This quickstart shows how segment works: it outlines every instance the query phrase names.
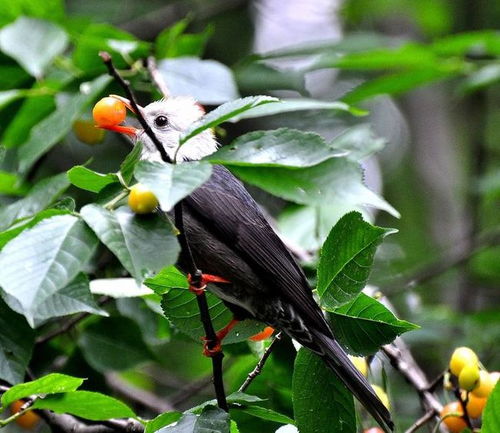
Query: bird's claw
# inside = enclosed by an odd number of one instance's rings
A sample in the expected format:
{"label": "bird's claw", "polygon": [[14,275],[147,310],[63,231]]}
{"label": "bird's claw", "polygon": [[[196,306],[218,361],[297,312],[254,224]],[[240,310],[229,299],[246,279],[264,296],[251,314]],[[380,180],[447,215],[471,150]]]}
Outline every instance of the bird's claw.
{"label": "bird's claw", "polygon": [[207,337],[202,337],[202,341],[204,342],[203,351],[203,355],[210,358],[215,356],[222,351],[222,341],[217,337],[215,344],[211,349],[209,346],[211,341],[206,338]]}
{"label": "bird's claw", "polygon": [[197,296],[201,295],[205,291],[207,284],[212,283],[229,283],[231,282],[219,276],[208,274],[202,274],[199,280],[195,283],[193,283],[193,279],[190,273],[187,277],[189,284],[189,290]]}

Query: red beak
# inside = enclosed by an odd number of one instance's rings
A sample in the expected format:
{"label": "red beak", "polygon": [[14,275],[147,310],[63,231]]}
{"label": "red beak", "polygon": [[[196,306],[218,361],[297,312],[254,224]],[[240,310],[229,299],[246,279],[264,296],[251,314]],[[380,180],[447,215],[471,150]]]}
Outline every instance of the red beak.
{"label": "red beak", "polygon": [[[139,129],[131,126],[117,125],[112,125],[108,126],[95,126],[102,129],[110,130],[119,133],[126,134],[132,136],[136,136]],[[131,111],[135,113],[135,111],[133,108],[129,99],[116,95],[112,94],[108,96],[116,99],[120,101]],[[140,110],[143,107],[139,107]]]}

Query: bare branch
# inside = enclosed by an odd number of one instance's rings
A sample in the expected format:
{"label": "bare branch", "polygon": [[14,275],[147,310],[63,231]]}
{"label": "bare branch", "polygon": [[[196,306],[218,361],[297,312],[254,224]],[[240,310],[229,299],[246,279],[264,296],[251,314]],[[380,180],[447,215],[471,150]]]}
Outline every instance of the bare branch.
{"label": "bare branch", "polygon": [[428,422],[433,418],[435,414],[434,411],[431,410],[427,412],[405,431],[405,433],[413,433],[417,431],[417,430]]}
{"label": "bare branch", "polygon": [[165,98],[167,98],[170,96],[170,92],[166,83],[163,77],[159,71],[157,67],[156,61],[154,57],[151,56],[146,59],[146,65],[153,82],[157,87]]}
{"label": "bare branch", "polygon": [[276,343],[280,340],[283,335],[280,331],[274,338],[268,347],[255,367],[248,375],[244,382],[237,391],[244,392],[255,378],[261,373],[264,366],[267,360],[271,354],[273,350]]}

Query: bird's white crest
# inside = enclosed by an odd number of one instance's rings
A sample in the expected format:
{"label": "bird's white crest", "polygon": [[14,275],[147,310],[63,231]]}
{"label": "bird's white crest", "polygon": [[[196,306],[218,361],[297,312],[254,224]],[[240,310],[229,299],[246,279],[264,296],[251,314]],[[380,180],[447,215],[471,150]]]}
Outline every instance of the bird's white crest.
{"label": "bird's white crest", "polygon": [[[192,97],[169,97],[168,99],[164,99],[151,103],[142,109],[142,114],[165,149],[169,157],[173,160],[177,151],[177,161],[194,160],[198,160],[216,151],[218,144],[211,129],[207,129],[189,140],[181,146],[178,152],[179,139],[184,131],[188,129],[192,123],[200,119],[205,114],[203,109]],[[143,144],[142,159],[161,161],[161,157],[154,144],[142,130],[137,137]],[[163,115],[167,120],[167,124],[163,126],[157,125],[154,120]]]}

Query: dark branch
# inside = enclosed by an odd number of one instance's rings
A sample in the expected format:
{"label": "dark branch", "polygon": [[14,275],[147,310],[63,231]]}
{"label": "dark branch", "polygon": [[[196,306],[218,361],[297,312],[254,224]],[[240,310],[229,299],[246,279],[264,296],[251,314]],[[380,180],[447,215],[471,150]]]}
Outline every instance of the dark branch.
{"label": "dark branch", "polygon": [[168,163],[172,162],[161,143],[156,136],[143,116],[136,99],[131,89],[129,82],[123,79],[115,67],[112,61],[111,55],[105,51],[101,51],[99,54],[108,70],[109,74],[120,84],[131,103],[131,105],[135,112],[138,120],[142,127],[157,149],[160,154],[163,161]]}
{"label": "dark branch", "polygon": [[[140,110],[130,86],[120,75],[114,66],[110,54],[102,51],[100,55],[110,74],[121,85],[130,101],[139,121],[145,132],[152,141],[160,154],[163,161],[167,163],[176,163],[170,159],[162,145],[144,118]],[[175,217],[175,224],[180,233],[178,237],[183,251],[187,254],[189,261],[189,272],[192,278],[191,284],[200,288],[202,284],[201,280],[202,272],[197,267],[191,252],[188,240],[185,234],[183,216],[183,207],[182,202],[177,203],[174,209]],[[212,356],[213,377],[214,387],[218,404],[221,409],[228,411],[228,407],[223,383],[222,368],[222,360],[224,355],[222,351]],[[217,344],[217,337],[210,317],[206,295],[203,293],[197,296],[197,300],[201,318],[207,339],[208,348],[211,349]],[[155,69],[155,64],[150,64],[149,70]]]}
{"label": "dark branch", "polygon": [[256,377],[261,373],[264,366],[267,360],[271,354],[273,350],[276,343],[280,340],[283,335],[280,331],[274,338],[268,347],[255,367],[248,375],[244,382],[237,391],[244,392]]}

